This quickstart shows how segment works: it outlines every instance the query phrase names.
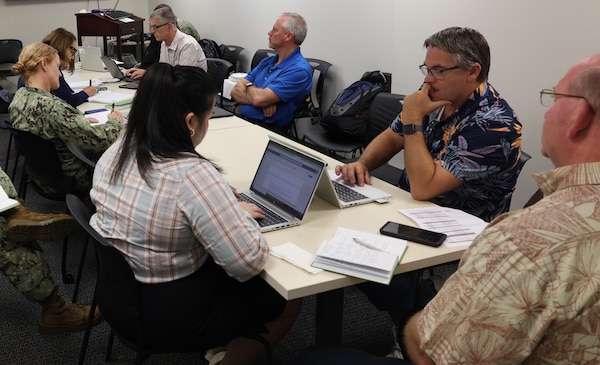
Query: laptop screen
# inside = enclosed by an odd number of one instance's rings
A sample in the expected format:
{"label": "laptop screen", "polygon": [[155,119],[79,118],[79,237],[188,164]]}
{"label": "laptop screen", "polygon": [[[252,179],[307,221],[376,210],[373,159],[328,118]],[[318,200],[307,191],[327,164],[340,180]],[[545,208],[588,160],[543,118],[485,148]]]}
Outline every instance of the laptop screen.
{"label": "laptop screen", "polygon": [[251,185],[250,189],[261,197],[301,219],[307,210],[317,186],[320,176],[325,164],[323,161],[318,160],[270,140],[263,156]]}

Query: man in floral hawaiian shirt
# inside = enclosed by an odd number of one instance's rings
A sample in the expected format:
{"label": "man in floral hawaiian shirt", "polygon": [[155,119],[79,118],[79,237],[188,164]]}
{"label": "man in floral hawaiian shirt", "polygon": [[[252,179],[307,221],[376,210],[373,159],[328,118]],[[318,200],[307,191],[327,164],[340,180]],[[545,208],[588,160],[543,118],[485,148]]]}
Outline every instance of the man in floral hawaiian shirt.
{"label": "man in floral hawaiian shirt", "polygon": [[[411,192],[414,199],[431,201],[442,206],[459,209],[488,221],[509,210],[510,201],[518,179],[521,137],[521,124],[511,107],[487,81],[490,67],[490,51],[488,43],[481,33],[469,28],[450,27],[425,39],[426,55],[421,70],[425,77],[423,88],[405,97],[403,111],[390,126],[371,142],[356,162],[336,167],[336,172],[352,183],[370,183],[369,171],[383,164],[403,149],[405,168],[399,179],[399,186]],[[414,312],[417,301],[420,307],[430,298],[415,298],[419,271],[394,276],[389,286],[368,282],[359,286],[378,309],[388,311],[394,323],[404,320],[407,313]]]}
{"label": "man in floral hawaiian shirt", "polygon": [[487,221],[508,210],[519,172],[517,165],[520,156],[521,124],[511,107],[487,81],[490,64],[490,49],[483,35],[473,29],[453,27],[441,31],[428,38],[424,44],[427,49],[424,63],[420,68],[425,77],[423,87],[405,98],[402,113],[392,122],[391,126],[374,139],[356,162],[336,167],[336,172],[352,183],[370,184],[369,171],[379,167],[403,149],[405,169],[399,179],[399,186],[410,192],[415,200],[429,200],[440,205],[459,209],[477,216]]}
{"label": "man in floral hawaiian shirt", "polygon": [[600,53],[582,60],[572,67],[553,89],[541,91],[541,102],[550,108],[546,114],[542,134],[542,154],[550,159],[556,168],[534,176],[545,197],[528,208],[505,215],[491,223],[465,253],[458,270],[446,283],[434,299],[410,320],[404,332],[409,356],[417,364],[443,364],[468,363],[491,364],[600,364],[600,149]]}

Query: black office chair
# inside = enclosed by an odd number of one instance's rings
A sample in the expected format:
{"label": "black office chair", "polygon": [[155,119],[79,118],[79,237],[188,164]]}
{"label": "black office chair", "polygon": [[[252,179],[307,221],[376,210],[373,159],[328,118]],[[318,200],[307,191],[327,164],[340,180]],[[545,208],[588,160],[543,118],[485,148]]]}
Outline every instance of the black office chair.
{"label": "black office chair", "polygon": [[[86,165],[88,169],[88,174],[90,181],[92,180],[96,162],[88,158],[78,145],[71,141],[67,141],[67,146],[70,152],[74,155]],[[87,254],[88,240],[85,240],[83,244],[80,260],[74,286],[73,293],[73,297],[72,302],[77,302],[77,298],[78,294],[79,286],[81,280],[85,258]],[[91,201],[87,203],[91,205]]]}
{"label": "black office chair", "polygon": [[299,137],[296,124],[297,120],[303,118],[310,118],[312,124],[318,123],[322,117],[321,103],[324,84],[328,71],[332,64],[323,60],[312,58],[306,58],[307,61],[311,66],[313,70],[312,87],[304,102],[299,106],[294,117],[294,120],[290,132],[292,137],[298,139]]}
{"label": "black office chair", "polygon": [[[129,264],[121,253],[116,249],[89,224],[92,213],[76,195],[68,194],[65,199],[70,212],[78,223],[93,240],[97,259],[97,280],[94,295],[90,309],[90,313],[94,313],[97,305],[99,307],[104,319],[111,327],[106,354],[106,361],[110,361],[114,339],[115,336],[130,348],[136,351],[135,363],[140,364],[152,354],[175,352],[200,352],[206,350],[199,344],[183,344],[179,346],[167,345],[160,347],[154,347],[148,346],[145,335],[143,313],[142,309],[143,305],[139,293],[139,289],[142,284],[137,281]],[[87,325],[80,353],[79,364],[84,363],[93,321],[89,320]],[[165,338],[169,337],[170,333],[164,333]]]}
{"label": "black office chair", "polygon": [[[9,139],[7,145],[6,158],[4,168],[4,170],[11,178],[14,182],[17,167],[19,159],[19,154],[17,148],[13,144],[13,137],[11,133],[9,133]],[[10,116],[8,112],[8,107],[12,101],[13,95],[8,89],[0,88],[0,101],[2,110],[0,110],[0,129],[8,130],[7,125],[11,125]],[[15,161],[12,174],[9,174],[8,166],[9,164],[11,152],[14,148],[16,155]]]}
{"label": "black office chair", "polygon": [[[35,191],[45,198],[54,201],[65,201],[66,194],[75,193],[75,182],[73,177],[64,174],[60,160],[53,143],[29,132],[20,130],[11,125],[7,125],[15,141],[19,145],[20,153],[24,158],[24,167],[21,173],[20,182],[18,191],[21,198],[25,199],[28,185],[32,187]],[[68,237],[65,237],[63,243],[61,269],[62,279],[65,284],[70,284],[75,282],[73,276],[67,272]],[[54,193],[48,193],[39,183],[52,187]]]}
{"label": "black office chair", "polygon": [[261,60],[267,57],[272,56],[278,54],[272,49],[258,49],[254,54],[251,63],[251,69],[253,69],[259,64]]}
{"label": "black office chair", "polygon": [[230,62],[233,66],[233,72],[236,72],[241,69],[239,63],[241,54],[244,49],[244,47],[233,45],[221,44],[219,47],[221,54],[221,58]]}
{"label": "black office chair", "polygon": [[217,97],[217,105],[223,107],[224,105],[223,96],[222,98],[223,84],[224,80],[228,78],[233,71],[234,67],[232,63],[224,59],[216,58],[207,58],[207,72],[212,79],[215,86],[219,93]]}
{"label": "black office chair", "polygon": [[11,70],[12,66],[18,61],[18,58],[23,47],[22,41],[15,39],[0,39],[0,78],[15,76]]}
{"label": "black office chair", "polygon": [[[8,127],[13,125],[12,124],[8,115],[9,114],[0,114],[0,129],[3,129],[9,132],[9,137],[7,145],[6,157],[5,161],[4,170],[11,178],[14,182],[17,176],[17,170],[19,162],[20,157],[21,157],[17,146],[14,141],[13,134]],[[9,173],[9,163],[12,150],[15,154],[15,160],[13,166],[12,173]]]}
{"label": "black office chair", "polygon": [[[393,120],[402,110],[402,102],[404,95],[382,92],[377,94],[369,108],[369,119],[366,121],[367,127],[364,139],[347,141],[339,138],[327,132],[322,126],[318,125],[311,128],[304,133],[303,142],[308,142],[318,150],[320,150],[339,158],[346,159],[346,154],[351,153],[351,159],[356,158],[358,153],[361,153],[368,143],[380,133],[388,127]],[[343,157],[338,155],[343,153]]]}

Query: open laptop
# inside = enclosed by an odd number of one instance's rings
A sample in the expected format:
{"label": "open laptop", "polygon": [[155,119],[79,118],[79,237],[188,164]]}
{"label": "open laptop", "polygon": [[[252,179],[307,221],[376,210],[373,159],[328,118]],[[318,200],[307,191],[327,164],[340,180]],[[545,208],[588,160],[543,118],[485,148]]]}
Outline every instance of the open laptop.
{"label": "open laptop", "polygon": [[79,58],[81,62],[81,69],[84,70],[100,72],[105,72],[105,65],[102,61],[101,56],[102,58],[101,49],[98,47],[78,47]]}
{"label": "open laptop", "polygon": [[125,76],[119,67],[116,63],[112,58],[105,56],[101,56],[101,60],[108,70],[113,78],[126,81],[127,83],[118,86],[121,88],[132,89],[136,89],[139,85],[139,81],[130,78]]}
{"label": "open laptop", "polygon": [[363,186],[355,185],[345,182],[341,176],[335,176],[335,169],[327,169],[320,180],[316,194],[322,199],[340,208],[344,208],[369,203],[376,201],[385,202],[391,198],[391,194],[367,184]]}
{"label": "open laptop", "polygon": [[240,193],[242,196],[241,200],[256,204],[262,208],[267,214],[266,218],[257,220],[261,228],[261,232],[265,232],[295,226],[300,225],[316,191],[321,176],[326,167],[326,162],[280,143],[274,139],[270,139],[261,160],[249,189]]}

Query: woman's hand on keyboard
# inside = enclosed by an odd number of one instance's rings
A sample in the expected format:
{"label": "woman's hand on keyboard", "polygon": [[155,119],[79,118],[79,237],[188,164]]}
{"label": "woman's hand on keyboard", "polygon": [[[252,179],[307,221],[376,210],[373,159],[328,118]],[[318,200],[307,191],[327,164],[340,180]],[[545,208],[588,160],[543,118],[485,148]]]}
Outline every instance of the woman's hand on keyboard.
{"label": "woman's hand on keyboard", "polygon": [[250,214],[252,218],[256,219],[260,219],[265,218],[265,214],[263,210],[259,207],[257,205],[245,202],[240,202],[240,204],[242,208],[243,209]]}

